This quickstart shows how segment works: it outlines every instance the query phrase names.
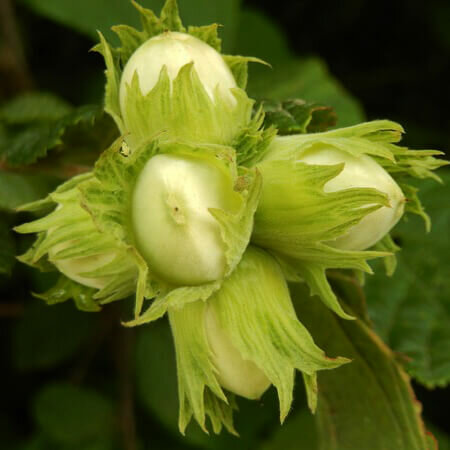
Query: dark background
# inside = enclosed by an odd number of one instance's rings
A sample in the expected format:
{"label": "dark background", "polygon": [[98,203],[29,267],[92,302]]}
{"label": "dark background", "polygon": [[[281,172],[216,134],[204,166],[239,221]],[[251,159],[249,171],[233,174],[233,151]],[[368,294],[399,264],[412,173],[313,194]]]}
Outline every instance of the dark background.
{"label": "dark background", "polygon": [[249,0],[248,4],[262,9],[280,24],[286,32],[293,49],[300,54],[318,54],[325,59],[331,71],[344,85],[353,94],[361,101],[369,119],[388,117],[403,124],[407,131],[407,139],[415,145],[449,149],[450,116],[447,109],[450,98],[450,2],[443,0],[418,1],[386,0],[352,0],[331,2],[311,1],[265,1]]}

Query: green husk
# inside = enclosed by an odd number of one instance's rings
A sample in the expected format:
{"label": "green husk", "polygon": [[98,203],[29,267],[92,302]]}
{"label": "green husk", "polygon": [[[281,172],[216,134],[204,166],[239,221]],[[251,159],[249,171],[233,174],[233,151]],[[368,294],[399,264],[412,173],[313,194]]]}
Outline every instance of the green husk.
{"label": "green husk", "polygon": [[[229,338],[244,360],[251,361],[262,370],[277,389],[280,402],[280,421],[284,420],[291,408],[295,368],[303,374],[310,409],[314,412],[317,401],[316,371],[332,369],[350,361],[345,358],[328,358],[314,343],[312,337],[296,316],[284,276],[277,262],[265,251],[249,246],[241,261],[230,277],[223,282],[221,288],[205,302],[194,302],[180,307],[169,307],[169,316],[176,347],[180,402],[180,429],[183,433],[192,416],[205,431],[205,418],[208,414],[214,422],[214,417],[218,424],[223,423],[229,431],[234,433],[232,422],[233,396],[224,392],[218,383],[210,347],[205,330],[205,316],[207,308],[212,308],[220,328]],[[216,405],[222,412],[220,416],[212,411],[206,398],[209,394],[214,400]],[[214,432],[220,431],[220,426],[214,426]],[[242,380],[245,384],[250,380]]]}
{"label": "green husk", "polygon": [[342,171],[344,165],[324,166],[309,165],[291,160],[268,160],[257,166],[262,174],[264,182],[260,203],[256,213],[252,242],[272,252],[297,276],[307,282],[313,294],[318,294],[327,306],[343,318],[352,318],[341,307],[326,278],[326,270],[331,268],[356,269],[371,273],[366,260],[386,255],[385,253],[370,251],[347,251],[333,248],[325,243],[342,235],[369,213],[389,204],[386,195],[374,189],[367,188],[351,189],[330,193],[324,193],[323,186]]}
{"label": "green husk", "polygon": [[92,271],[78,274],[88,279],[102,280],[100,289],[94,289],[62,276],[55,287],[46,293],[36,295],[51,304],[55,302],[74,298],[78,308],[85,310],[98,310],[100,305],[127,297],[133,293],[135,289],[137,274],[135,266],[126,249],[111,236],[100,232],[90,216],[81,205],[81,187],[93,178],[92,172],[75,177],[61,185],[44,199],[19,207],[20,211],[39,211],[54,207],[51,212],[43,217],[15,228],[18,233],[37,233],[37,238],[33,246],[25,253],[17,258],[22,262],[42,270],[57,270],[58,261],[92,257],[105,254],[112,255],[108,263]]}
{"label": "green husk", "polygon": [[[256,58],[227,55],[223,57],[234,77],[238,86],[231,91],[237,104],[233,105],[216,89],[213,101],[205,91],[192,65],[188,64],[181,69],[175,80],[170,81],[166,71],[162,70],[157,84],[146,96],[141,93],[137,73],[133,78],[127,94],[127,107],[121,111],[119,96],[120,81],[123,69],[134,52],[149,39],[167,31],[187,33],[199,39],[220,52],[221,48],[221,41],[217,33],[217,24],[199,27],[184,27],[180,19],[176,1],[167,0],[159,18],[151,11],[132,1],[139,13],[143,29],[139,30],[123,25],[113,27],[113,31],[118,35],[121,45],[114,49],[100,33],[100,43],[93,48],[104,56],[106,67],[105,110],[113,117],[120,131],[132,145],[139,145],[161,131],[172,138],[181,138],[185,140],[232,145],[238,153],[238,161],[248,159],[249,150],[248,141],[262,141],[261,151],[273,136],[275,132],[264,133],[262,129],[263,114],[259,112],[252,120],[253,101],[248,98],[244,90],[247,82],[247,62],[263,62]],[[125,122],[132,125],[132,129],[127,129]]]}
{"label": "green husk", "polygon": [[399,250],[387,236],[369,251],[349,251],[333,249],[326,242],[343,235],[369,213],[389,204],[385,194],[369,188],[354,188],[326,194],[323,190],[325,183],[338,175],[342,168],[338,166],[317,166],[304,164],[297,161],[305,152],[322,148],[332,148],[355,156],[368,155],[375,159],[397,182],[407,198],[405,210],[420,215],[429,229],[429,220],[417,195],[417,189],[408,184],[407,179],[413,177],[439,179],[432,171],[448,163],[435,157],[443,153],[432,150],[410,150],[398,145],[404,129],[393,121],[381,120],[326,132],[275,137],[267,147],[257,166],[263,175],[264,188],[255,218],[255,227],[252,239],[254,243],[270,250],[280,261],[288,278],[295,281],[306,281],[313,294],[317,294],[332,309],[343,318],[351,318],[342,309],[326,278],[326,270],[334,268],[372,273],[366,260],[384,256],[388,273],[392,274],[395,269],[395,252]]}
{"label": "green husk", "polygon": [[[159,277],[145,261],[139,252],[134,238],[132,222],[131,199],[135,183],[140,172],[150,158],[158,154],[170,154],[200,159],[214,165],[220,165],[229,172],[234,182],[234,188],[240,197],[241,203],[239,210],[232,214],[219,209],[210,210],[220,226],[222,237],[226,247],[225,253],[227,264],[225,276],[230,274],[239,261],[249,241],[253,225],[253,217],[259,198],[261,187],[261,178],[259,172],[254,169],[237,169],[233,149],[224,146],[212,145],[201,145],[171,141],[161,142],[154,140],[140,146],[125,157],[120,150],[123,141],[119,140],[101,156],[96,165],[93,177],[81,187],[83,205],[91,215],[98,228],[104,233],[114,236],[134,259],[139,272],[136,293],[135,315],[133,320],[126,323],[129,327],[152,321],[164,315],[170,305],[178,306],[201,299],[205,300],[220,287],[221,280],[197,286],[174,286]],[[144,298],[155,299],[149,308],[143,312]]]}

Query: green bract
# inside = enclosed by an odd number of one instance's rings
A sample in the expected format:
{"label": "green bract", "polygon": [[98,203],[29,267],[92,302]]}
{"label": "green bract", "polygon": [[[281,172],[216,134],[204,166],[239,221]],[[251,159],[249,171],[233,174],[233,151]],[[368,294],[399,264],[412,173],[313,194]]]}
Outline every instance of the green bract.
{"label": "green bract", "polygon": [[[414,189],[404,181],[408,176],[433,177],[432,170],[443,164],[433,151],[412,151],[397,145],[403,129],[390,121],[377,121],[323,133],[277,136],[274,125],[264,128],[264,114],[245,93],[248,58],[221,55],[216,25],[184,28],[179,17],[176,1],[167,0],[160,17],[136,4],[144,28],[140,31],[127,26],[114,27],[122,46],[112,49],[102,37],[97,48],[106,60],[105,110],[114,118],[122,136],[100,156],[92,172],[69,180],[44,200],[24,206],[22,210],[48,212],[44,217],[16,228],[21,233],[39,233],[36,242],[20,260],[44,270],[57,270],[63,274],[55,287],[40,296],[52,303],[74,298],[79,309],[98,310],[101,304],[131,296],[135,296],[134,316],[124,325],[135,326],[151,322],[168,313],[176,351],[180,407],[179,428],[183,432],[193,416],[206,432],[206,415],[217,433],[224,426],[233,433],[234,394],[253,399],[258,399],[272,383],[278,391],[282,421],[291,407],[296,368],[302,373],[310,409],[314,411],[317,399],[316,371],[335,368],[349,361],[344,358],[327,358],[297,318],[290,297],[287,281],[306,282],[337,315],[349,320],[327,280],[326,269],[348,269],[370,273],[368,259],[384,256],[391,272],[394,265],[392,253],[398,249],[387,234],[405,211],[415,212],[428,220]],[[311,114],[308,106],[302,113]],[[303,102],[294,102],[299,109]]]}

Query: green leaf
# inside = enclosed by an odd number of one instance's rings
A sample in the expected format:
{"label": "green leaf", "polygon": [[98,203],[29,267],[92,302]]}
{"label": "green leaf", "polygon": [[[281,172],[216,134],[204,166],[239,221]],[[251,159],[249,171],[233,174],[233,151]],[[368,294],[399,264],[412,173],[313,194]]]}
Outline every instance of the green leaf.
{"label": "green leaf", "polygon": [[85,444],[87,449],[90,444],[98,439],[109,439],[114,431],[114,412],[111,402],[97,391],[68,384],[53,383],[43,388],[37,395],[34,401],[33,412],[37,423],[43,432],[56,442],[62,444]]}
{"label": "green leaf", "polygon": [[218,29],[219,25],[216,23],[210,25],[200,26],[188,26],[188,33],[196,38],[201,40],[209,45],[215,49],[216,51],[221,52],[221,40],[218,35]]}
{"label": "green leaf", "polygon": [[[296,303],[298,313],[317,341],[328,353],[343,355],[352,359],[352,363],[330,373],[320,372],[318,378],[319,398],[316,419],[319,432],[319,450],[340,450],[359,449],[382,450],[395,448],[397,450],[436,450],[427,434],[420,416],[420,406],[414,396],[408,377],[397,362],[394,354],[362,320],[344,321],[334,315],[313,298],[309,298],[303,286],[295,285],[291,291]],[[361,297],[360,303],[364,301]]]}
{"label": "green leaf", "polygon": [[[297,159],[314,145],[329,146],[354,156],[367,155],[378,158],[381,164],[385,164],[396,168],[396,155],[407,150],[393,144],[401,140],[403,129],[399,124],[386,120],[378,120],[319,133],[301,134],[279,137],[274,139],[264,159]],[[428,151],[414,151],[414,155],[419,161],[421,156],[428,156]],[[403,169],[403,166],[398,166]]]}
{"label": "green leaf", "polygon": [[234,47],[238,40],[238,34],[240,14],[240,7],[242,0],[217,0],[213,1],[207,0],[179,0],[180,14],[185,24],[192,25],[208,25],[212,23],[216,23],[220,25],[220,32],[223,42],[224,51],[231,51]]}
{"label": "green leaf", "polygon": [[116,447],[113,446],[113,439],[102,439],[82,444],[82,448],[79,443],[73,443],[61,444],[60,442],[56,442],[50,438],[45,434],[41,432],[16,449],[14,446],[14,450],[112,450]]}
{"label": "green leaf", "polygon": [[59,122],[56,126],[47,124],[31,126],[9,136],[8,141],[0,143],[0,153],[11,166],[27,165],[31,164],[47,155],[48,150],[52,149],[62,143],[61,139],[64,129]]}
{"label": "green leaf", "polygon": [[50,93],[38,92],[31,92],[16,97],[12,100],[0,107],[0,120],[9,125],[19,125],[34,122],[45,122],[57,120],[71,112],[73,108],[66,102],[60,98]]}
{"label": "green leaf", "polygon": [[304,409],[289,416],[283,426],[275,429],[274,433],[267,439],[259,450],[317,450],[318,442],[317,432],[315,428],[314,417],[309,410]]}
{"label": "green leaf", "polygon": [[[138,335],[136,349],[136,371],[138,395],[139,402],[154,416],[158,418],[165,426],[174,431],[177,429],[178,406],[176,371],[176,364],[172,338],[168,324],[164,319],[149,326],[144,326],[137,329]],[[164,379],[164,383],[157,382]]]}
{"label": "green leaf", "polygon": [[26,442],[19,446],[17,450],[61,450],[56,448],[58,446],[53,443],[55,442],[50,442],[48,438],[41,433],[27,440]]}
{"label": "green leaf", "polygon": [[329,128],[335,125],[337,119],[336,115],[331,107],[323,106],[299,99],[294,100],[278,101],[263,101],[261,102],[265,115],[265,125],[268,126],[272,125],[276,127],[279,135],[285,135],[301,133],[312,133],[324,131]]}
{"label": "green leaf", "polygon": [[442,171],[445,187],[430,180],[420,183],[422,198],[433,223],[432,231],[428,235],[424,235],[423,226],[418,218],[414,217],[398,226],[391,235],[404,249],[397,254],[398,264],[395,274],[388,282],[382,272],[368,279],[366,285],[369,310],[377,330],[382,338],[396,351],[407,356],[406,368],[416,379],[428,386],[444,386],[450,382],[450,281],[448,276],[450,269],[449,259],[450,247],[449,233],[450,225],[450,211],[442,201],[450,195],[450,172]]}
{"label": "green leaf", "polygon": [[102,109],[95,105],[86,105],[75,109],[72,111],[55,120],[50,120],[43,122],[31,122],[27,126],[15,127],[8,130],[4,136],[0,136],[0,154],[10,166],[14,166],[29,165],[46,156],[48,152],[62,144],[64,133],[74,126],[84,123],[88,123],[92,124],[102,113]]}
{"label": "green leaf", "polygon": [[123,1],[119,1],[112,3],[108,0],[97,0],[94,2],[87,0],[82,0],[75,2],[68,0],[22,0],[22,2],[39,14],[70,27],[94,39],[96,36],[96,30],[106,31],[113,25],[117,23],[138,23],[137,15],[129,2]]}
{"label": "green leaf", "polygon": [[92,317],[77,311],[71,304],[65,304],[49,307],[39,301],[34,301],[30,307],[26,308],[24,315],[17,323],[13,336],[13,361],[16,368],[20,370],[39,370],[52,368],[61,364],[72,358],[86,342],[91,333],[94,321]]}
{"label": "green leaf", "polygon": [[[251,55],[262,60],[267,62],[277,70],[279,65],[292,57],[284,31],[265,15],[256,9],[246,7],[241,11],[238,38],[236,44],[236,51],[242,55]],[[250,72],[252,77],[268,70],[268,67],[254,66]]]}
{"label": "green leaf", "polygon": [[312,103],[327,105],[331,106],[337,114],[339,127],[361,122],[365,117],[358,101],[352,97],[328,71],[325,63],[317,58],[308,58],[302,59],[296,58],[290,50],[282,29],[261,13],[253,10],[244,10],[241,16],[241,23],[237,49],[240,54],[253,55],[266,61],[273,66],[273,70],[267,67],[257,65],[252,66],[247,90],[252,98],[282,101],[296,98],[300,98]]}
{"label": "green leaf", "polygon": [[339,127],[346,126],[361,122],[364,118],[361,106],[340,84],[329,72],[324,62],[316,57],[300,60],[288,60],[284,63],[279,65],[276,70],[272,71],[268,69],[249,79],[248,91],[251,97],[262,99],[268,99],[281,101],[294,98],[301,98],[309,102],[322,104],[331,106],[337,114]]}
{"label": "green leaf", "polygon": [[[69,0],[20,0],[39,14],[70,27],[96,40],[97,29],[111,37],[112,33],[108,31],[113,25],[122,24],[137,26],[139,22],[138,15],[132,6],[131,2],[123,1],[97,0],[93,2],[89,0],[80,0],[76,2]],[[213,2],[206,0],[180,0],[181,16],[184,22],[191,25],[207,25],[214,22],[224,25],[224,36],[228,42],[228,46],[232,45],[237,28],[240,0],[217,0]],[[142,0],[140,3],[144,6],[159,11],[163,5],[163,0]]]}
{"label": "green leaf", "polygon": [[435,437],[439,445],[439,450],[450,450],[450,435],[446,432],[432,425],[429,425],[429,428]]}
{"label": "green leaf", "polygon": [[0,214],[0,275],[11,275],[12,270],[15,263],[15,257],[16,249],[15,240],[13,235],[10,231],[10,227],[8,222],[3,220],[2,216]]}
{"label": "green leaf", "polygon": [[12,212],[18,207],[26,203],[30,203],[39,199],[47,195],[56,185],[56,180],[50,177],[39,175],[31,175],[11,173],[0,171],[0,210]]}

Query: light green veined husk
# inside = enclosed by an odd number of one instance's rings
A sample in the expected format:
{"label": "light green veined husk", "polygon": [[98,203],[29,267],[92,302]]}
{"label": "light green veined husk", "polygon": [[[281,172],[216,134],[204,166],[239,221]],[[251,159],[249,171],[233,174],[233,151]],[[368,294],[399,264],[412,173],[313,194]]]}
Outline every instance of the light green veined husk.
{"label": "light green veined husk", "polygon": [[[84,208],[90,213],[99,229],[106,234],[110,234],[124,245],[133,255],[139,271],[136,294],[135,318],[126,324],[131,326],[149,322],[162,316],[170,305],[180,305],[208,297],[219,288],[222,280],[216,280],[196,286],[176,286],[157,275],[157,270],[153,270],[146,262],[138,248],[133,229],[132,197],[138,176],[151,157],[162,154],[198,159],[214,167],[218,165],[228,172],[232,180],[233,195],[239,195],[239,208],[232,212],[212,208],[210,212],[218,223],[225,248],[226,269],[224,276],[228,276],[237,264],[248,243],[253,226],[253,217],[259,198],[261,187],[261,177],[258,171],[236,167],[233,150],[229,147],[214,145],[195,145],[187,143],[164,141],[165,142],[152,141],[136,149],[127,157],[120,152],[121,141],[119,141],[103,154],[97,163],[94,172],[94,177],[81,187]],[[152,298],[156,300],[142,313],[144,298]]]}
{"label": "light green veined husk", "polygon": [[[212,98],[206,91],[194,68],[195,61],[182,67],[175,79],[171,80],[164,66],[159,75],[159,80],[149,93],[142,94],[137,73],[132,78],[127,90],[127,102],[120,101],[120,87],[123,69],[136,50],[149,40],[166,32],[185,33],[205,43],[217,52],[221,51],[221,42],[217,33],[217,24],[199,27],[183,27],[175,0],[167,0],[159,18],[153,12],[133,2],[139,13],[143,27],[140,31],[125,25],[113,27],[122,44],[116,48],[111,47],[100,33],[100,42],[94,49],[103,55],[106,67],[105,109],[113,118],[122,134],[134,145],[142,143],[158,132],[163,132],[170,137],[180,137],[184,140],[231,145],[237,150],[238,159],[247,159],[255,153],[263,150],[275,133],[273,128],[266,130],[261,128],[263,115],[260,110],[252,117],[253,100],[249,99],[244,91],[247,81],[247,65],[249,61],[262,62],[256,58],[239,56],[221,55],[234,78],[237,86],[224,94],[223,89],[216,89]],[[249,141],[254,143],[250,156]],[[230,104],[230,97],[234,100]]]}
{"label": "light green veined husk", "polygon": [[51,304],[73,297],[81,310],[99,310],[99,305],[127,297],[134,292],[137,278],[137,271],[129,252],[112,237],[99,231],[91,217],[81,206],[81,186],[93,178],[92,172],[74,178],[61,185],[45,199],[22,206],[19,211],[37,211],[54,208],[50,213],[43,217],[15,228],[19,233],[37,233],[36,242],[25,254],[19,257],[22,262],[42,270],[58,270],[63,273],[56,286],[46,293],[37,295]]}
{"label": "light green veined husk", "polygon": [[403,131],[401,125],[388,121],[374,121],[346,128],[320,133],[276,137],[269,145],[257,166],[263,175],[264,188],[255,219],[253,241],[274,253],[291,279],[303,280],[308,283],[313,294],[318,294],[326,304],[342,317],[346,317],[339,304],[326,278],[326,270],[333,268],[353,269],[359,272],[372,273],[365,260],[375,257],[386,256],[390,274],[395,266],[393,253],[397,250],[393,245],[382,245],[382,242],[389,243],[386,238],[369,251],[351,251],[335,249],[329,246],[331,241],[344,235],[370,213],[380,208],[390,206],[386,193],[367,188],[355,188],[332,192],[324,192],[325,184],[337,176],[343,169],[342,165],[316,166],[299,162],[306,153],[332,148],[356,157],[367,155],[372,158],[386,170],[400,186],[408,201],[405,205],[405,211],[417,213],[429,221],[413,188],[409,186],[408,177],[437,177],[432,171],[448,162],[434,158],[442,152],[431,150],[414,151],[397,145]]}
{"label": "light green veined husk", "polygon": [[[217,433],[223,423],[230,431],[234,430],[232,423],[233,396],[221,388],[219,380],[228,375],[218,371],[220,367],[234,361],[221,361],[226,355],[213,353],[217,348],[210,339],[215,330],[207,330],[206,323],[208,308],[213,309],[221,333],[226,334],[243,359],[253,362],[277,388],[280,402],[280,420],[284,420],[291,407],[295,370],[301,371],[305,381],[309,406],[314,411],[317,399],[316,371],[332,369],[350,361],[344,358],[328,358],[314,343],[312,337],[296,316],[283,273],[274,258],[262,250],[249,246],[241,261],[230,277],[225,280],[219,290],[205,302],[194,302],[180,307],[169,307],[169,317],[176,347],[180,403],[180,430],[184,431],[192,416],[204,429],[206,414],[212,418],[213,428]],[[213,404],[222,411],[220,419],[211,411],[211,395],[215,397]],[[243,379],[239,383],[246,384],[253,380]]]}

